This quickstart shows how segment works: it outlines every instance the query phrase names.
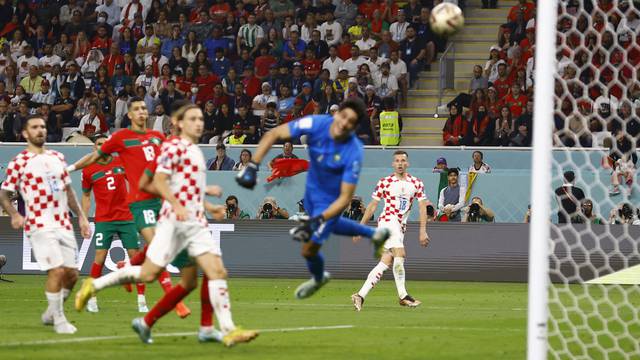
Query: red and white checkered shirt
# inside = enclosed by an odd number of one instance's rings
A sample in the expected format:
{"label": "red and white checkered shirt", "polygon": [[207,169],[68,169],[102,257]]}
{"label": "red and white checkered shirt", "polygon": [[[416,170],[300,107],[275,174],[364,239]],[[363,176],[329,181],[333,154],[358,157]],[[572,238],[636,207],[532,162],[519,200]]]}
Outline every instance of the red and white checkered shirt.
{"label": "red and white checkered shirt", "polygon": [[404,226],[408,219],[413,200],[417,199],[418,201],[427,200],[424,190],[423,181],[406,173],[404,180],[399,179],[393,174],[379,180],[371,198],[378,201],[384,199],[384,209],[377,222],[388,222],[397,221]]}
{"label": "red and white checkered shirt", "polygon": [[41,155],[23,149],[8,165],[6,177],[0,189],[12,192],[18,191],[25,202],[26,208],[26,216],[24,230],[27,235],[40,230],[64,229],[72,231],[68,206],[66,186],[71,184],[71,179],[66,169],[67,165],[62,154],[53,150],[45,150]]}
{"label": "red and white checkered shirt", "polygon": [[[175,197],[188,211],[188,215],[187,222],[198,222],[206,226],[207,222],[204,213],[204,201],[203,192],[206,186],[206,167],[203,153],[197,145],[180,138],[174,138],[162,144],[161,152],[157,159],[157,167],[156,172],[170,175],[170,187]],[[160,212],[159,219],[168,219],[175,220],[175,213],[170,203],[164,201]]]}

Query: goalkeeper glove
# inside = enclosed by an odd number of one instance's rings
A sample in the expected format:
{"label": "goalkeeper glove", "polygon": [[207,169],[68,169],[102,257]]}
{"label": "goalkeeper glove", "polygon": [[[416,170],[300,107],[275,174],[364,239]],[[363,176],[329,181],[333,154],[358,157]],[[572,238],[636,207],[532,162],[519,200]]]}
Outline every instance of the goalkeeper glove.
{"label": "goalkeeper glove", "polygon": [[318,230],[325,222],[324,218],[320,215],[312,218],[300,218],[301,225],[295,227],[290,230],[290,234],[292,235],[294,241],[303,242],[308,242],[314,232]]}
{"label": "goalkeeper glove", "polygon": [[249,162],[249,164],[240,171],[236,176],[236,182],[241,186],[249,189],[253,189],[257,182],[257,177],[258,165],[253,162]]}

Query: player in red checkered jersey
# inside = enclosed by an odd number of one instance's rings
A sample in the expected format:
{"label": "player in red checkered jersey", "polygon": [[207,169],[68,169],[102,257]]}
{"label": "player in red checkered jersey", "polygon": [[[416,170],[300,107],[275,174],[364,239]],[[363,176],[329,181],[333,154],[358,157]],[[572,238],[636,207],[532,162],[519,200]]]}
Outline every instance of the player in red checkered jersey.
{"label": "player in red checkered jersey", "polygon": [[[86,167],[82,171],[82,188],[83,192],[81,203],[83,211],[88,215],[91,207],[91,193],[93,192],[95,199],[95,228],[93,236],[96,250],[94,261],[91,268],[90,276],[95,279],[101,275],[105,260],[115,235],[120,239],[130,258],[135,256],[139,252],[140,242],[133,218],[126,201],[128,194],[127,184],[123,165],[120,157],[109,155]],[[145,284],[140,282],[137,286],[138,298],[138,312],[148,312],[145,296]],[[88,312],[99,312],[97,298],[93,297],[89,302],[87,308]],[[94,140],[94,150],[99,149],[108,138],[104,135],[98,135]],[[130,284],[127,291],[131,291]]]}
{"label": "player in red checkered jersey", "polygon": [[[206,167],[203,153],[197,145],[204,128],[204,120],[202,110],[195,105],[190,104],[180,109],[175,116],[180,133],[180,137],[164,143],[157,161],[156,173],[153,178],[153,185],[164,200],[160,214],[157,232],[148,250],[146,259],[142,266],[126,267],[94,280],[90,278],[86,279],[76,296],[76,309],[81,310],[94,293],[108,287],[140,280],[148,282],[154,280],[163,270],[181,251],[186,250],[209,279],[209,296],[219,321],[221,331],[224,335],[222,341],[227,346],[250,341],[258,335],[257,331],[245,330],[236,327],[232,321],[226,278],[227,274],[221,256],[220,243],[212,238],[205,215],[204,198],[205,193],[220,196],[222,191],[216,186],[206,186]],[[170,310],[172,303],[187,296],[197,286],[198,268],[194,263],[181,267],[182,279],[145,318],[134,319],[132,326],[144,343],[152,343],[150,328],[156,321]],[[169,306],[161,306],[163,301]]]}
{"label": "player in red checkered jersey", "polygon": [[379,263],[372,269],[362,287],[356,294],[352,295],[352,299],[354,306],[357,311],[361,310],[366,296],[369,292],[381,278],[384,272],[393,265],[392,269],[400,301],[400,305],[412,307],[420,306],[421,302],[410,296],[405,287],[405,275],[404,260],[406,256],[404,245],[404,235],[413,200],[418,199],[420,224],[419,233],[419,242],[421,246],[426,247],[430,241],[426,230],[427,216],[426,209],[427,201],[422,180],[412,176],[407,171],[409,166],[408,155],[405,151],[396,151],[393,156],[393,174],[384,178],[380,179],[372,196],[372,200],[367,207],[362,220],[363,225],[372,216],[376,209],[380,200],[384,200],[384,209],[378,220],[378,227],[391,229],[391,237],[384,243],[384,252]]}
{"label": "player in red checkered jersey", "polygon": [[[62,154],[44,147],[47,133],[45,120],[38,116],[32,116],[23,123],[22,135],[27,141],[27,147],[14,158],[8,165],[5,179],[0,188],[0,205],[11,217],[11,224],[14,229],[24,228],[25,233],[31,244],[35,258],[42,271],[48,272],[45,290],[48,306],[42,317],[42,322],[46,325],[53,325],[55,333],[72,334],[78,330],[67,321],[63,309],[63,303],[69,295],[78,278],[77,261],[77,246],[69,213],[70,209],[77,215],[82,236],[86,238],[90,236],[89,223],[78,203],[71,185],[71,179],[66,169],[66,163]],[[24,200],[27,209],[25,218],[13,207],[10,200],[11,194],[18,191]]]}
{"label": "player in red checkered jersey", "polygon": [[[138,230],[148,245],[152,241],[155,231],[155,226],[162,201],[156,196],[140,190],[137,185],[146,166],[155,160],[160,149],[160,145],[165,139],[164,135],[154,130],[147,129],[148,110],[143,99],[134,97],[129,102],[127,115],[131,121],[131,127],[119,130],[107,139],[100,149],[87,155],[69,167],[69,171],[78,170],[96,162],[102,157],[117,152],[123,163],[127,180],[129,184],[128,204]],[[161,286],[166,293],[171,290],[171,281],[169,273],[164,271],[158,279]],[[191,311],[181,302],[176,307],[177,314],[183,318],[190,315]],[[146,249],[146,245],[142,252],[130,259],[131,265],[140,265],[144,260]]]}

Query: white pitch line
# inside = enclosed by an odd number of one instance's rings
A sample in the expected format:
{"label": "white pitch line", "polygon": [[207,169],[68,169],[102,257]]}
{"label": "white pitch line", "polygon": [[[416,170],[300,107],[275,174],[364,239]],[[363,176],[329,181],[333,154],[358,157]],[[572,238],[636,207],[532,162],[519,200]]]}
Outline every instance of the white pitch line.
{"label": "white pitch line", "polygon": [[[139,338],[135,335],[118,335],[114,336],[81,337],[78,338],[58,339],[41,340],[22,342],[0,343],[0,347],[10,347],[36,345],[51,345],[100,341],[117,340],[133,338]],[[261,329],[258,331],[262,333],[279,332],[297,332],[308,331],[331,330],[354,328],[354,325],[334,325],[332,326],[317,326],[301,327],[281,328]],[[170,337],[193,336],[197,335],[197,332],[177,332],[173,333],[161,333],[153,334],[153,337]]]}

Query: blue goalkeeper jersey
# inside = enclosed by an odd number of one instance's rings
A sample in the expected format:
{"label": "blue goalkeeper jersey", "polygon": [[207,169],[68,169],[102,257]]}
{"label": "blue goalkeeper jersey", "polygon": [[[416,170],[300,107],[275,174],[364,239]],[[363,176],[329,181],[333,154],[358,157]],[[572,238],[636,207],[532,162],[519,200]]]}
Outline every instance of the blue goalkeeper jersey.
{"label": "blue goalkeeper jersey", "polygon": [[342,182],[357,184],[363,159],[363,143],[352,133],[344,142],[337,142],[330,135],[329,129],[333,121],[332,115],[310,115],[289,123],[289,128],[292,138],[298,138],[303,135],[307,135],[307,142],[309,151],[310,165],[307,177],[305,198],[310,200],[315,204],[314,209],[307,209],[312,217],[325,210],[327,206],[339,197]]}

